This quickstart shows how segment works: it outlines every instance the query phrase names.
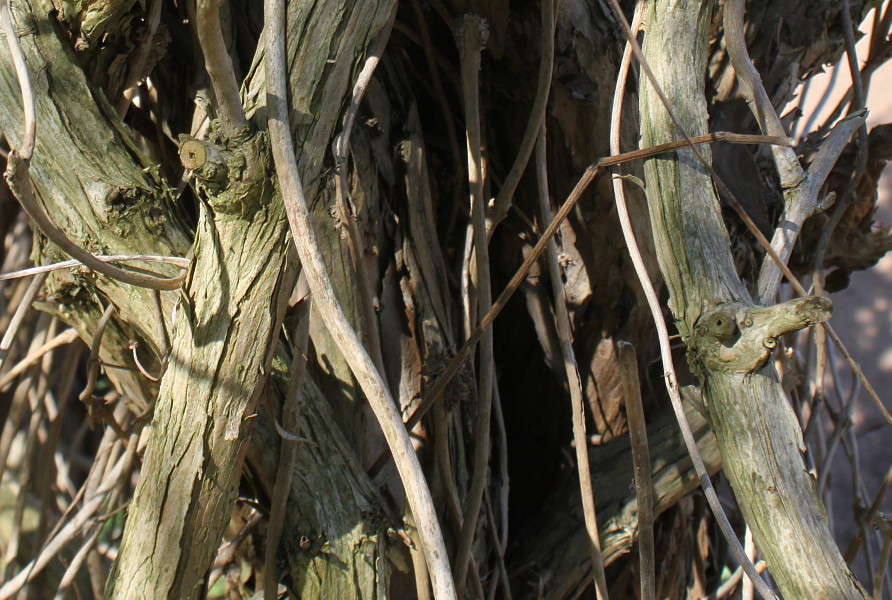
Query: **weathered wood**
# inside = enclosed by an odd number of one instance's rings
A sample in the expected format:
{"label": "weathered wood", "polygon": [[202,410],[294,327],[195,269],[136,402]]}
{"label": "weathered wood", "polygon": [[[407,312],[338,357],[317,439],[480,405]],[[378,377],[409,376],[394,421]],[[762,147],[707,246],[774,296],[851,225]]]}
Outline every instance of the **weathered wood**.
{"label": "weathered wood", "polygon": [[[592,568],[589,551],[590,542],[584,527],[578,482],[569,477],[546,499],[543,520],[516,534],[524,543],[511,558],[512,564],[521,565],[539,574],[539,580],[530,577],[529,572],[523,572],[514,583],[515,597],[525,599],[560,600],[576,597],[591,584]],[[631,550],[638,537],[637,502],[634,492],[634,468],[628,435],[590,451],[593,482],[598,501],[598,514],[605,565],[609,565]],[[672,413],[666,411],[648,424],[648,441],[650,446],[655,515],[661,514],[698,486],[698,481]],[[716,473],[722,466],[717,443],[704,418],[689,405],[687,414],[697,441],[698,448],[710,473]]]}
{"label": "weathered wood", "polygon": [[[765,308],[755,307],[734,269],[727,236],[709,174],[688,149],[671,156],[652,159],[645,164],[647,193],[660,265],[670,292],[670,307],[688,348],[691,365],[703,381],[704,397],[723,458],[724,469],[758,546],[786,599],[835,599],[868,597],[841,557],[828,527],[824,508],[802,459],[802,433],[769,359],[779,334],[824,320],[829,315],[829,300],[811,299]],[[690,135],[704,133],[708,125],[703,89],[708,28],[713,6],[710,0],[655,1],[651,4],[644,48],[646,56],[677,117]],[[677,139],[680,135],[647,79],[641,76],[642,147]]]}
{"label": "weathered wood", "polygon": [[[138,592],[144,597],[192,598],[201,592],[206,571],[221,538],[234,499],[258,395],[272,357],[285,303],[290,293],[286,263],[289,250],[281,200],[271,180],[270,161],[263,136],[239,132],[234,140],[212,135],[211,147],[218,146],[219,161],[208,161],[195,171],[207,200],[196,241],[193,268],[174,336],[172,361],[162,383],[155,414],[155,432],[143,464],[143,475],[134,495],[124,539],[107,594],[108,598],[127,598]],[[291,101],[298,111],[307,111],[313,117],[295,133],[303,149],[299,160],[308,184],[307,195],[315,198],[337,119],[365,41],[381,26],[381,11],[371,4],[356,6],[346,3],[307,10],[302,5],[291,10],[288,33],[289,66],[299,62],[301,76],[292,76]],[[254,77],[249,85],[249,106],[256,109],[265,99],[262,77]],[[331,53],[323,53],[301,34],[307,26],[324,37]]]}
{"label": "weathered wood", "polygon": [[[99,94],[90,87],[70,51],[58,38],[48,2],[15,3],[14,14],[38,91],[38,149],[30,168],[37,194],[57,223],[83,246],[96,253],[186,255],[192,234],[177,216],[178,210],[156,171],[131,143],[127,132]],[[313,193],[318,195],[336,122],[365,43],[386,20],[390,5],[357,7],[345,2],[340,8],[318,7],[316,12],[292,5],[289,49],[297,66],[313,76],[290,78],[294,94],[307,100],[296,104],[300,113],[301,167]],[[288,513],[294,530],[315,532],[338,543],[325,546],[313,562],[299,559],[308,553],[297,545],[286,545],[291,581],[320,578],[320,559],[333,566],[317,583],[328,589],[357,589],[362,596],[386,596],[389,565],[379,544],[386,541],[360,527],[359,515],[367,515],[371,505],[356,502],[357,510],[348,513],[354,535],[338,536],[346,528],[328,509],[338,504],[351,505],[342,498],[372,498],[367,477],[358,469],[338,473],[340,485],[295,488],[291,495],[310,505]],[[233,392],[235,403],[216,427],[206,422],[206,434],[224,446],[249,406],[250,393],[259,377],[254,363],[262,363],[270,332],[260,331],[255,343],[244,343],[234,367],[217,369],[209,360],[209,352],[233,361],[237,357],[221,347],[227,340],[198,327],[198,345],[190,348],[181,329],[159,413],[169,413],[170,424],[159,418],[155,433],[182,425],[183,440],[193,439],[195,421],[183,422],[177,413],[200,414],[203,406],[191,392],[201,390],[227,411],[223,396]],[[196,307],[187,300],[174,309],[178,294],[163,294],[168,329],[175,314],[177,328],[198,317],[215,328],[234,315],[244,322],[229,325],[247,332],[251,311],[268,328],[272,320],[271,292],[264,296],[251,288],[251,273],[272,279],[261,284],[269,291],[279,275],[273,259],[246,257],[248,280],[230,272],[228,296],[219,295],[217,306],[227,310],[215,314],[214,291],[224,289],[226,270],[214,271],[218,263],[230,269],[238,257],[210,255],[219,244],[196,250],[196,261],[203,265],[192,275],[193,303],[204,305],[203,314],[187,314]],[[59,315],[75,325],[88,341],[102,305],[110,301],[118,307],[121,320],[134,328],[123,335],[105,335],[112,348],[122,349],[128,338],[145,340],[153,351],[160,348],[150,295],[88,272],[53,275],[53,292],[66,305]],[[273,230],[279,226],[276,219],[266,224],[243,223],[242,215],[231,215],[225,224],[211,221],[207,212],[202,218],[201,240],[224,241],[245,248],[258,244],[281,263],[285,247]],[[21,116],[16,81],[6,53],[0,53],[0,127],[16,145]],[[221,480],[208,483],[202,493],[223,492],[219,499],[196,509],[206,515],[227,513],[239,454],[245,450],[231,446],[219,455],[232,464],[218,471]],[[196,549],[183,548],[183,573],[207,569],[207,548],[220,544],[220,525],[204,530],[197,520],[198,536],[186,531],[182,540],[196,543]],[[330,479],[336,475],[319,467],[327,460],[354,461],[353,452],[345,443],[333,448],[334,455],[302,463],[305,478]],[[140,375],[114,369],[108,376],[138,397],[152,395]],[[318,401],[305,408],[320,426],[303,433],[311,445],[332,434],[321,429],[335,427],[330,415],[317,419]],[[336,242],[338,235],[327,206],[321,201],[315,210],[321,226]],[[262,70],[254,85],[249,105],[256,109],[262,96]],[[268,436],[253,443],[255,457],[272,448]],[[245,381],[211,382],[215,370],[226,377],[245,376]],[[303,30],[314,31],[316,44],[304,44]],[[361,542],[371,555],[359,560],[355,546]],[[129,364],[125,356],[102,354],[111,362]],[[171,438],[164,443],[180,451],[189,446]],[[236,295],[244,293],[251,306],[235,306]],[[269,248],[258,238],[240,240],[246,233],[272,240]],[[171,507],[157,510],[176,524]],[[335,566],[348,560],[355,561],[350,572]],[[49,246],[42,251],[50,258],[63,258]],[[198,280],[202,278],[216,288],[199,289]],[[175,556],[157,552],[157,561],[169,561]],[[323,43],[331,45],[331,54],[318,52]],[[146,468],[144,480],[160,482]],[[185,573],[176,584],[187,589]],[[264,423],[263,431],[274,431],[270,421]],[[309,109],[318,119],[307,119]],[[205,397],[205,409],[213,403]]]}
{"label": "weathered wood", "polygon": [[197,598],[201,594],[206,573],[220,543],[235,498],[257,401],[271,361],[281,319],[282,293],[287,299],[294,282],[286,275],[288,248],[283,208],[274,193],[265,138],[255,133],[238,140],[222,139],[218,151],[225,162],[212,168],[213,174],[228,166],[225,183],[200,179],[207,203],[203,205],[195,244],[193,263],[175,318],[170,359],[156,403],[152,435],[145,456],[117,560],[106,591],[106,598]]}
{"label": "weathered wood", "polygon": [[[295,594],[302,598],[334,598],[347,600],[390,597],[391,570],[408,571],[408,549],[394,531],[400,526],[384,512],[375,486],[362,469],[357,457],[338,427],[331,427],[334,412],[312,379],[307,378],[300,401],[301,417],[295,472],[292,481],[282,534],[282,550],[278,557],[267,557],[276,563]],[[272,495],[281,439],[274,425],[274,402],[262,402],[248,458],[257,475],[259,488]],[[267,395],[271,401],[283,393],[288,384],[287,363],[280,356],[275,360]]]}

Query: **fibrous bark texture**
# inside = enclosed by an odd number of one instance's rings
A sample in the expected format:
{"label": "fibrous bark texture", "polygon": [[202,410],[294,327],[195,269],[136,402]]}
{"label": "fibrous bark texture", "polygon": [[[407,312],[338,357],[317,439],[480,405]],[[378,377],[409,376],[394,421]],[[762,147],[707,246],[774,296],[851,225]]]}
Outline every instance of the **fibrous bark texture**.
{"label": "fibrous bark texture", "polygon": [[[26,579],[33,596],[57,589],[71,564],[68,594],[116,598],[277,597],[430,599],[430,584],[418,533],[384,437],[343,354],[301,282],[268,149],[262,2],[220,0],[218,59],[239,86],[247,127],[221,126],[217,87],[209,81],[195,2],[13,0],[10,8],[38,100],[37,145],[29,170],[37,198],[60,229],[91,254],[151,254],[191,260],[184,289],[153,294],[79,267],[51,273],[37,306],[72,327],[99,352],[40,358],[0,398],[3,482],[21,486],[12,512],[0,507],[1,599],[14,597]],[[488,306],[474,261],[488,261],[494,298],[541,237],[540,200],[563,201],[588,166],[608,154],[609,113],[624,39],[607,1],[561,0],[555,8],[553,65],[546,64],[551,25],[547,3],[502,0],[323,0],[287,3],[287,97],[292,139],[317,238],[339,301],[406,421],[421,406]],[[451,562],[460,556],[467,598],[593,598],[591,553],[580,500],[569,385],[582,391],[586,442],[610,598],[639,598],[638,565],[633,555],[639,524],[617,346],[628,341],[636,347],[653,471],[657,598],[703,598],[716,589],[729,563],[668,410],[653,325],[619,230],[609,176],[594,181],[554,236],[557,270],[536,261],[492,327],[492,350],[467,359],[410,435],[434,499]],[[762,307],[752,297],[763,252],[713,187],[713,174],[688,149],[616,168],[645,186],[627,185],[632,223],[648,270],[676,322],[679,378],[699,408],[688,413],[710,475],[725,471],[748,527],[785,598],[864,598],[863,591],[839,556],[801,449],[821,435],[823,394],[801,381],[800,353],[773,353],[784,335],[827,319],[830,303],[817,297]],[[644,35],[646,56],[688,134],[758,131],[737,84],[724,36],[721,3],[703,0],[649,0]],[[843,55],[840,1],[750,0],[745,13],[746,47],[785,128],[796,116],[785,109],[800,81]],[[768,238],[779,226],[785,198],[769,149],[715,144],[700,149]],[[890,154],[881,127],[872,139],[859,192],[827,249],[827,263],[846,271],[867,266],[889,247],[887,231],[872,226],[877,177]],[[644,76],[625,91],[622,151],[683,138]],[[23,215],[0,182],[0,258],[5,272],[26,266],[24,246],[38,263],[68,258],[38,233],[29,238]],[[18,83],[3,38],[0,56],[0,159],[21,143],[22,113]],[[3,357],[0,380],[60,326],[44,314]],[[490,33],[478,66],[465,60],[465,91],[455,27],[461,22],[478,24]],[[827,214],[806,221],[790,264],[797,273],[808,270]],[[857,148],[851,146],[821,192],[842,192],[856,168]],[[28,286],[0,281],[0,328]],[[471,215],[487,215],[488,253],[473,253]],[[830,125],[794,148],[805,170],[817,152]],[[95,374],[80,407],[76,389],[65,413],[55,403],[89,371]],[[175,265],[136,260],[120,267],[175,277]],[[889,12],[874,57],[865,72],[892,54]],[[38,498],[39,525],[6,526],[10,512],[28,516]],[[469,180],[465,130],[479,100]],[[543,157],[526,158],[539,124],[544,123]],[[880,2],[851,0],[855,23]],[[269,523],[280,524],[278,552],[268,556]],[[579,377],[567,376],[566,347],[572,346]],[[819,439],[810,470],[826,469]],[[811,415],[813,433],[803,436],[797,416]],[[104,312],[113,311],[102,338],[94,337]],[[346,114],[353,110],[348,144],[343,144]],[[566,306],[566,323],[557,326],[558,301]],[[83,480],[84,500],[71,501]]]}
{"label": "fibrous bark texture", "polygon": [[[830,532],[824,507],[801,456],[805,449],[799,424],[768,358],[780,335],[825,320],[829,315],[830,302],[818,297],[764,308],[755,306],[735,271],[727,233],[720,217],[719,203],[709,179],[710,152],[702,150],[706,165],[700,163],[691,150],[681,150],[674,156],[649,160],[644,168],[658,258],[670,293],[670,307],[688,347],[689,359],[700,376],[712,426],[723,457],[723,467],[754,538],[785,598],[867,598],[866,593],[844,562]],[[644,50],[659,85],[666,93],[670,106],[664,107],[647,78],[641,77],[642,146],[647,147],[677,138],[681,133],[668,115],[671,109],[689,136],[706,132],[707,116],[703,89],[707,36],[713,3],[708,0],[671,2],[658,0],[652,3]]]}

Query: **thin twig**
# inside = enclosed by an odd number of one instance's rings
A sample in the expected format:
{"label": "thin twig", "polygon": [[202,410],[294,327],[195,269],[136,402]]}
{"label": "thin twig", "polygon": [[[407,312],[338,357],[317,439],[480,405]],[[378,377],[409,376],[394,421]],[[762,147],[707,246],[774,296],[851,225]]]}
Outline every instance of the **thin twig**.
{"label": "thin twig", "polygon": [[[750,560],[755,562],[756,556],[756,549],[751,527],[747,526],[745,529],[744,538],[745,550]],[[755,591],[752,582],[749,578],[745,578],[742,583],[741,600],[753,600]]]}
{"label": "thin twig", "polygon": [[866,101],[860,69],[858,65],[858,59],[854,35],[855,26],[851,18],[851,13],[850,0],[842,0],[841,18],[843,26],[843,33],[846,50],[846,54],[852,82],[852,89],[854,97],[854,105],[850,107],[850,112],[856,111],[866,106]]}
{"label": "thin twig", "polygon": [[[743,578],[743,570],[739,566],[728,579],[722,582],[718,588],[711,594],[700,599],[702,600],[720,600],[731,594],[736,588]],[[761,560],[754,565],[756,569],[760,574],[767,568],[767,564]]]}
{"label": "thin twig", "polygon": [[453,116],[443,88],[439,70],[436,64],[430,33],[420,0],[411,0],[414,13],[418,22],[421,40],[433,88],[443,119],[443,126],[446,131],[448,142],[456,169],[461,162],[461,155],[455,131]]}
{"label": "thin twig", "polygon": [[11,17],[8,0],[0,0],[0,26],[6,38],[12,57],[14,66],[22,97],[23,107],[23,134],[22,143],[19,149],[11,151],[7,158],[11,158],[16,155],[26,162],[31,159],[36,141],[36,101],[30,81],[30,77],[23,53]]}
{"label": "thin twig", "polygon": [[[585,398],[576,358],[572,343],[571,325],[565,297],[559,262],[557,243],[550,237],[546,253],[549,278],[551,283],[557,333],[570,395],[573,437],[585,526],[589,539],[594,585],[598,600],[607,600],[609,596],[599,533],[594,492],[591,475],[585,419]],[[546,142],[546,126],[542,122],[535,157],[540,215],[543,223],[551,222],[552,218],[548,188]]]}
{"label": "thin twig", "polygon": [[289,121],[286,83],[289,79],[286,69],[285,7],[284,0],[265,0],[264,4],[267,26],[265,33],[268,131],[277,175],[292,235],[315,302],[322,318],[368,399],[381,427],[406,491],[408,502],[418,524],[424,554],[430,571],[435,596],[440,600],[454,600],[456,596],[445,545],[430,491],[410,438],[386,384],[350,324],[337,298],[318,244],[308,209],[296,162]]}
{"label": "thin twig", "polygon": [[0,390],[4,389],[26,370],[34,365],[47,353],[59,347],[74,342],[78,337],[77,332],[73,329],[66,329],[31,352],[9,370],[0,380]]}
{"label": "thin twig", "polygon": [[[839,414],[833,415],[834,426],[834,430],[826,444],[826,449],[824,453],[823,467],[818,477],[817,488],[819,495],[823,495],[828,484],[830,472],[830,467],[837,448],[847,428],[851,426],[853,409],[856,403],[857,393],[860,389],[860,382],[856,379],[854,379],[855,387],[848,396],[842,410]],[[838,382],[838,378],[834,376],[834,383]]]}
{"label": "thin twig", "polygon": [[[866,121],[862,121],[859,128],[854,172],[850,176],[843,191],[837,200],[834,210],[824,228],[816,246],[813,268],[816,293],[820,294],[823,290],[823,279],[824,257],[834,231],[851,203],[867,165],[869,141]],[[865,114],[865,97],[854,37],[854,25],[851,20],[849,0],[843,0],[841,13],[846,51],[852,84],[851,88],[853,101],[850,105],[850,114]]]}
{"label": "thin twig", "polygon": [[883,541],[879,560],[874,573],[873,582],[873,596],[874,600],[882,600],[883,596],[883,583],[886,575],[886,571],[892,551],[892,526],[890,526],[890,519],[888,515],[876,515],[873,520],[873,524],[882,534]]}
{"label": "thin twig", "polygon": [[836,85],[840,71],[840,67],[838,63],[834,64],[830,72],[830,78],[824,91],[809,117],[806,121],[799,135],[799,141],[807,137],[811,131],[812,127],[826,104],[829,100]]}
{"label": "thin twig", "polygon": [[[97,255],[93,257],[103,262],[120,262],[135,261],[158,262],[170,264],[177,266],[183,269],[188,269],[191,263],[189,259],[177,257],[150,255]],[[62,269],[83,266],[83,262],[73,259],[20,270],[4,274],[0,274],[0,281],[10,280],[20,278],[46,273]]]}
{"label": "thin twig", "polygon": [[24,419],[25,411],[28,404],[28,397],[31,389],[30,381],[24,381],[16,387],[11,400],[7,415],[3,424],[2,437],[0,440],[0,473],[5,472],[12,447]]}
{"label": "thin twig", "polygon": [[208,589],[212,588],[216,582],[223,574],[228,567],[237,560],[240,547],[254,528],[263,520],[263,514],[255,510],[251,514],[235,536],[231,539],[224,542],[219,548],[213,562],[212,567],[208,575],[207,584]]}
{"label": "thin twig", "polygon": [[[266,559],[263,572],[264,592],[264,600],[277,600],[279,575],[276,558],[284,526],[288,498],[290,493],[297,457],[298,439],[282,436],[275,484],[271,502],[265,549]],[[302,394],[306,371],[309,339],[309,301],[305,300],[300,303],[301,314],[296,332],[287,393],[282,406],[282,427],[295,437],[299,434],[301,417],[300,412],[300,398]]]}
{"label": "thin twig", "polygon": [[[697,449],[696,442],[685,414],[675,372],[668,331],[659,301],[636,242],[624,196],[623,179],[614,177],[614,194],[624,238],[637,276],[642,287],[658,333],[664,370],[664,380],[682,435],[705,495],[718,525],[732,553],[757,588],[761,596],[767,600],[776,596],[748,559],[723,509],[709,477],[708,471]],[[616,0],[609,0],[614,16],[620,23],[627,41],[627,47],[634,53],[653,88],[669,115],[676,128],[687,141],[691,139],[676,116],[647,62],[632,30]],[[626,75],[621,72],[615,90],[610,139],[612,153],[619,153],[621,110]],[[702,164],[708,165],[695,145],[690,144],[691,150]]]}
{"label": "thin twig", "polygon": [[555,49],[555,5],[557,0],[541,0],[541,15],[542,25],[540,59],[536,91],[530,116],[514,162],[493,203],[493,211],[489,225],[490,233],[499,222],[506,217],[513,203],[513,196],[530,159],[540,132],[540,127],[544,122],[552,79]]}
{"label": "thin twig", "polygon": [[409,547],[410,558],[412,562],[415,587],[418,600],[431,600],[431,583],[430,574],[424,557],[419,547],[422,545],[418,532],[411,520],[411,514],[406,518],[407,534],[412,543]]}
{"label": "thin twig", "polygon": [[100,370],[100,358],[99,354],[102,340],[105,330],[115,311],[114,304],[109,303],[98,321],[94,331],[90,346],[90,355],[88,360],[87,373],[87,382],[83,390],[79,395],[79,401],[85,402],[92,397]]}
{"label": "thin twig", "polygon": [[123,119],[127,112],[139,85],[148,74],[144,72],[148,58],[154,46],[155,38],[160,21],[162,0],[151,0],[146,18],[147,31],[144,38],[132,56],[128,77],[120,98],[117,103],[116,110],[119,117]]}
{"label": "thin twig", "polygon": [[235,75],[234,67],[223,37],[220,18],[220,0],[197,0],[196,25],[196,32],[204,57],[205,67],[212,85],[218,106],[218,113],[221,123],[222,132],[228,137],[233,137],[242,132],[248,125],[241,101],[238,82]]}
{"label": "thin twig", "polygon": [[[479,76],[481,57],[488,33],[484,19],[476,15],[467,13],[461,20],[456,32],[462,78],[462,84],[467,132],[467,157],[475,263],[477,278],[477,304],[475,314],[479,316],[487,313],[492,305],[492,298],[484,196],[484,180],[479,100]],[[458,597],[463,598],[467,572],[487,478],[490,453],[490,426],[494,377],[493,331],[490,327],[484,331],[480,345],[477,396],[477,411],[474,434],[473,470],[465,504],[461,534],[458,543],[453,573]]]}
{"label": "thin twig", "polygon": [[149,373],[147,369],[142,365],[138,355],[138,351],[139,343],[135,340],[130,340],[128,346],[131,351],[134,363],[138,371],[147,379],[153,382],[158,382],[161,376],[160,374],[156,376]]}
{"label": "thin twig", "polygon": [[170,350],[170,340],[167,329],[160,291],[152,289],[151,293],[153,314],[155,321],[158,344],[159,361],[161,364],[161,372],[162,377],[166,370],[168,362]]}
{"label": "thin twig", "polygon": [[[10,514],[8,531],[4,534],[6,545],[2,561],[6,565],[4,575],[8,578],[14,571],[15,566],[21,561],[19,556],[22,539],[24,514],[30,497],[39,493],[35,488],[35,457],[38,441],[38,430],[43,420],[45,412],[45,405],[40,399],[40,394],[46,392],[46,373],[39,369],[34,369],[26,391],[31,411],[30,418],[23,438],[24,444],[21,450],[21,464],[16,478],[19,487],[17,496],[13,502],[13,509]],[[32,335],[28,354],[33,355],[50,337],[54,336],[58,321],[46,314],[42,314]]]}
{"label": "thin twig", "polygon": [[0,589],[0,600],[9,600],[17,595],[24,585],[40,574],[43,570],[62,550],[65,546],[81,532],[83,527],[89,522],[105,503],[107,495],[111,492],[122,472],[123,462],[121,459],[109,474],[105,481],[89,499],[85,502],[80,511],[54,534],[51,540],[47,542],[40,553],[21,570],[18,574],[6,581]]}
{"label": "thin twig", "polygon": [[630,435],[634,469],[635,488],[637,500],[638,543],[639,549],[639,567],[641,582],[640,600],[654,600],[656,596],[656,568],[653,524],[654,518],[654,492],[645,418],[642,401],[637,359],[634,345],[621,340],[618,344],[618,358]]}
{"label": "thin twig", "polygon": [[490,536],[490,543],[492,543],[495,550],[498,577],[493,577],[493,581],[489,597],[494,598],[496,588],[500,583],[504,600],[512,600],[509,577],[504,559],[504,548],[500,541],[498,532],[496,526],[495,514],[492,506],[491,497],[488,490],[485,490],[484,498],[484,502],[487,513],[487,526]]}
{"label": "thin twig", "polygon": [[[29,285],[24,295],[17,306],[14,314],[0,343],[0,367],[2,367],[4,361],[21,326],[24,319],[41,289],[46,279],[46,275],[44,274],[35,278]],[[0,461],[0,465],[4,464]]]}
{"label": "thin twig", "polygon": [[[874,517],[877,513],[885,498],[886,493],[892,484],[892,466],[890,466],[881,484],[867,509],[858,519],[863,523],[872,523]],[[844,556],[845,561],[849,563],[853,562],[861,546],[865,542],[866,536],[862,533],[858,533],[852,539],[847,546]]]}
{"label": "thin twig", "polygon": [[72,559],[68,565],[58,587],[54,600],[64,600],[67,596],[66,592],[73,582],[75,578],[85,562],[88,555],[94,548],[102,531],[102,526],[97,524],[93,526],[93,530]]}
{"label": "thin twig", "polygon": [[499,543],[503,557],[508,544],[509,532],[509,503],[510,485],[508,459],[508,445],[506,425],[502,408],[502,404],[498,386],[493,385],[493,414],[496,427],[496,441],[494,445],[497,449],[499,467],[498,471],[499,491],[500,524]]}

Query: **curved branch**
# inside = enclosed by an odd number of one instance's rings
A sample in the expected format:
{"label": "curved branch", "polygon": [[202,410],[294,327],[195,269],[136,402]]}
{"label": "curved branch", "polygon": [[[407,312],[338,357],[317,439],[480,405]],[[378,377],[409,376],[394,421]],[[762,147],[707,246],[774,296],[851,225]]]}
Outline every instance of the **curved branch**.
{"label": "curved branch", "polygon": [[17,78],[21,92],[24,112],[24,132],[22,145],[18,150],[19,155],[26,161],[30,160],[34,149],[36,138],[36,104],[25,59],[11,17],[8,0],[0,0],[0,26],[7,40],[15,68]]}
{"label": "curved branch", "polygon": [[232,62],[223,39],[220,20],[220,0],[197,0],[196,30],[204,57],[206,70],[212,85],[218,106],[223,133],[231,138],[248,125],[241,101],[238,83],[236,79]]}
{"label": "curved branch", "polygon": [[43,234],[59,247],[63,251],[93,270],[123,283],[155,290],[178,290],[186,277],[187,271],[173,278],[167,278],[136,273],[123,270],[99,259],[79,246],[54,224],[37,201],[30,183],[27,160],[14,150],[9,154],[5,177],[10,189]]}
{"label": "curved branch", "polygon": [[266,58],[267,113],[271,149],[292,235],[315,302],[326,325],[346,359],[370,403],[383,432],[406,490],[408,501],[419,530],[436,597],[441,600],[454,600],[456,596],[447,554],[435,507],[419,461],[395,404],[382,378],[346,317],[336,296],[317,242],[297,167],[288,116],[286,84],[287,80],[284,26],[285,21],[284,0],[265,0],[264,6],[268,27],[265,32]]}

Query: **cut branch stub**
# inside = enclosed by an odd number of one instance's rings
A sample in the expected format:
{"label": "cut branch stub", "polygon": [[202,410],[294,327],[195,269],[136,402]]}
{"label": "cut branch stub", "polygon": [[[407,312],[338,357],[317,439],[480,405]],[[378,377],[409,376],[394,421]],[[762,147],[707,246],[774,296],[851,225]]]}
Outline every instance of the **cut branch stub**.
{"label": "cut branch stub", "polygon": [[256,133],[249,136],[241,135],[232,140],[220,136],[207,140],[201,140],[187,136],[181,136],[181,144],[179,152],[181,164],[193,173],[195,189],[205,198],[217,214],[229,214],[244,218],[252,214],[260,207],[255,200],[264,196],[263,188],[271,182],[266,176],[268,145],[265,134]]}
{"label": "cut branch stub", "polygon": [[768,307],[760,307],[739,302],[723,303],[701,316],[689,341],[690,357],[693,368],[699,373],[703,370],[733,373],[752,373],[763,366],[776,346],[778,337],[822,322],[831,316],[832,304],[828,298],[812,296],[804,298],[798,298]]}
{"label": "cut branch stub", "polygon": [[184,136],[181,136],[181,144],[179,152],[182,165],[186,168],[194,171],[201,168],[207,162],[208,154],[207,148],[203,142],[197,139]]}

